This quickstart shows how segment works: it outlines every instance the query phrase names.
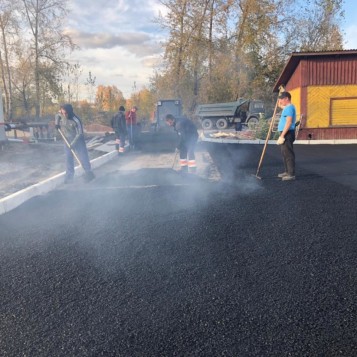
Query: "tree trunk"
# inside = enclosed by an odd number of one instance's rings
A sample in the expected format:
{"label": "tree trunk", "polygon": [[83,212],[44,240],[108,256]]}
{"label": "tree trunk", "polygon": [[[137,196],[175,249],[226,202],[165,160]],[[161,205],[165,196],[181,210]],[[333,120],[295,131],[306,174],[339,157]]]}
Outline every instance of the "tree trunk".
{"label": "tree trunk", "polygon": [[5,115],[8,120],[12,120],[13,113],[12,96],[13,98],[12,89],[11,73],[10,70],[9,59],[5,27],[1,26],[4,53],[4,57],[3,59],[0,51],[0,58],[2,73],[2,77],[4,89],[5,97]]}
{"label": "tree trunk", "polygon": [[2,57],[1,50],[0,52],[0,61],[1,75],[3,84],[3,88],[5,97],[5,102],[4,109],[5,119],[8,119],[9,117],[9,95],[8,91],[7,86],[5,75],[5,68]]}

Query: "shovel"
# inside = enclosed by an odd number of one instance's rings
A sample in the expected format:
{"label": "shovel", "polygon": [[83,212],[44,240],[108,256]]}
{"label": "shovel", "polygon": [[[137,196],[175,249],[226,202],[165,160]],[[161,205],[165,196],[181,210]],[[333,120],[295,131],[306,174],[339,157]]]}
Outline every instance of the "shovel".
{"label": "shovel", "polygon": [[175,166],[178,153],[178,151],[176,151],[175,154],[172,166],[172,169],[174,169],[174,165]]}
{"label": "shovel", "polygon": [[70,144],[65,136],[61,130],[62,129],[58,129],[59,132],[68,148],[70,149],[73,155],[81,167],[84,169],[84,168],[80,160],[74,150],[72,149]]}

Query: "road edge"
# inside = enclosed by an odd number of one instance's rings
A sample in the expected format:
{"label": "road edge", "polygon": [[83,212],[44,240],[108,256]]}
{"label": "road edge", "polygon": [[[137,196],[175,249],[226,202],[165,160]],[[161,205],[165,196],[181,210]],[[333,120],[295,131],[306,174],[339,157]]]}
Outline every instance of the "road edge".
{"label": "road edge", "polygon": [[[65,172],[60,173],[41,181],[35,184],[25,188],[1,199],[0,200],[0,215],[4,214],[14,209],[22,204],[31,198],[47,193],[51,191],[57,187],[63,184]],[[117,150],[112,150],[114,151],[110,152],[90,161],[93,169],[99,167],[112,159],[117,156]],[[79,165],[75,169],[75,175],[80,177],[84,173],[83,169]]]}

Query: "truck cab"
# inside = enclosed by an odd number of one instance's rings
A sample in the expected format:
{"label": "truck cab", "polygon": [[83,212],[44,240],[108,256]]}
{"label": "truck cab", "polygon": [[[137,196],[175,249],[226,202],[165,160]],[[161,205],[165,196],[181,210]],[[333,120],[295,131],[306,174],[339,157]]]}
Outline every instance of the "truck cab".
{"label": "truck cab", "polygon": [[242,125],[247,125],[251,129],[255,129],[259,123],[259,119],[261,114],[265,113],[265,109],[264,102],[259,100],[247,100],[237,108],[235,115],[236,118],[234,119],[236,130],[238,131],[242,129]]}
{"label": "truck cab", "polygon": [[160,99],[156,104],[155,118],[155,122],[153,123],[153,127],[154,131],[163,131],[168,130],[168,128],[165,121],[165,118],[167,114],[171,114],[175,117],[180,117],[182,114],[182,104],[180,99]]}

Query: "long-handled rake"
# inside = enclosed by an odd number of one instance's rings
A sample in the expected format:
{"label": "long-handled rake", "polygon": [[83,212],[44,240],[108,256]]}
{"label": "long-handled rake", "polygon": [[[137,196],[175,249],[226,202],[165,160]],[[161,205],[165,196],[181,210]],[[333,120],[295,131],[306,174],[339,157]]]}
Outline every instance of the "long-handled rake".
{"label": "long-handled rake", "polygon": [[178,154],[178,151],[176,151],[175,154],[172,166],[172,169],[174,169],[176,162]]}
{"label": "long-handled rake", "polygon": [[62,129],[58,129],[59,132],[64,141],[67,146],[71,151],[73,155],[81,167],[84,169],[84,167],[83,167],[82,163],[73,149],[72,149],[70,144],[65,136],[61,130]]}
{"label": "long-handled rake", "polygon": [[[278,108],[279,98],[277,98],[276,104],[275,107],[271,121],[263,149],[258,166],[255,176],[259,179],[262,179],[259,175],[260,170],[265,154],[268,142],[272,132],[274,124],[274,119]],[[278,97],[279,97],[280,93],[284,91],[285,91],[285,89],[283,85],[280,85],[279,90]]]}

